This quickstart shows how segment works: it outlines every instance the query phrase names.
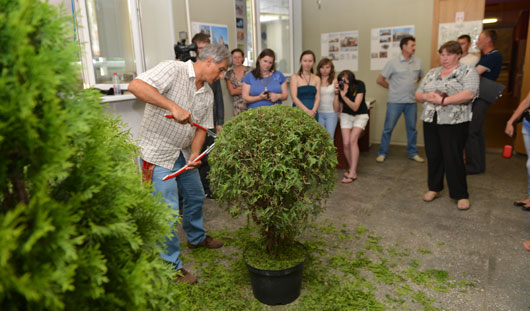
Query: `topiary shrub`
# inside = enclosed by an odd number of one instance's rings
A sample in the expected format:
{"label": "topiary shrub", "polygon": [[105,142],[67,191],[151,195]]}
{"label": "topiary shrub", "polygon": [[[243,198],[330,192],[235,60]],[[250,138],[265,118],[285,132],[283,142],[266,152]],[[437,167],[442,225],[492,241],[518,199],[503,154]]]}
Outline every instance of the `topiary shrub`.
{"label": "topiary shrub", "polygon": [[210,180],[219,202],[232,216],[249,215],[258,226],[268,252],[275,253],[281,245],[290,245],[311,219],[320,214],[323,209],[322,200],[328,197],[334,187],[337,161],[335,148],[324,128],[312,118],[301,110],[282,105],[252,109],[235,117],[225,124],[216,141],[216,146],[209,158],[211,162]]}
{"label": "topiary shrub", "polygon": [[101,108],[99,94],[77,90],[80,83],[80,69],[76,66],[78,51],[72,39],[72,29],[56,8],[38,0],[0,0],[0,96],[2,100],[0,107],[0,310],[177,310],[178,294],[171,280],[171,269],[158,256],[157,241],[162,241],[168,230],[170,215],[167,206],[150,193],[151,189],[142,184],[134,159],[138,151],[120,122],[107,116]]}

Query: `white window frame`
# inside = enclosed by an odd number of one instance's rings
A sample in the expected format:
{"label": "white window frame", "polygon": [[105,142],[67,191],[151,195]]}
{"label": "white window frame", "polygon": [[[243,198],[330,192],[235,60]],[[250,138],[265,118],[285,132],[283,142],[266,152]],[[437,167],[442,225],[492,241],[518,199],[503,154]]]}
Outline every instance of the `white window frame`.
{"label": "white window frame", "polygon": [[[103,90],[107,90],[112,87],[112,84],[101,84],[96,83],[95,71],[93,66],[94,62],[93,55],[91,47],[86,2],[85,0],[74,0],[74,6],[77,12],[76,18],[78,25],[78,32],[82,53],[81,57],[83,80],[84,88],[94,87]],[[129,14],[133,40],[133,46],[135,55],[136,73],[138,75],[144,72],[146,67],[144,53],[142,37],[140,12],[138,0],[128,0]],[[122,90],[128,90],[128,83],[122,83],[120,86]]]}
{"label": "white window frame", "polygon": [[[289,10],[290,48],[291,67],[289,73],[282,73],[286,76],[290,76],[298,70],[294,69],[297,68],[298,60],[297,55],[301,55],[302,50],[301,47],[302,30],[301,15],[301,0],[289,0]],[[254,54],[256,58],[262,50],[260,14],[260,0],[252,0],[254,4],[252,8],[253,12],[253,24],[255,31],[254,33],[253,44],[256,49]],[[254,64],[256,60],[255,58],[253,62]]]}

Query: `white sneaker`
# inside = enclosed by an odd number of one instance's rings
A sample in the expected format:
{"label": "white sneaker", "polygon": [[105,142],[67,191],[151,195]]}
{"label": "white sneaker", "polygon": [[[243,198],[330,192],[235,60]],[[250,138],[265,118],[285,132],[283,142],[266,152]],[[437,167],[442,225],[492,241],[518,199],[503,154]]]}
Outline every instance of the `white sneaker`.
{"label": "white sneaker", "polygon": [[422,163],[426,161],[421,157],[418,155],[416,155],[414,156],[410,158],[408,158],[417,162]]}
{"label": "white sneaker", "polygon": [[386,157],[385,155],[378,155],[376,158],[376,162],[381,163],[383,163],[385,161]]}

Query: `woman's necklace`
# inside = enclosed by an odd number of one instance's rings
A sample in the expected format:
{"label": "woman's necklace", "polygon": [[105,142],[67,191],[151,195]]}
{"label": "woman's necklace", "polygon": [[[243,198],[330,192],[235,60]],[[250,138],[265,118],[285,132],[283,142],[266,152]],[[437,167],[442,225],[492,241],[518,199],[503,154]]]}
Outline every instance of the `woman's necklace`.
{"label": "woman's necklace", "polygon": [[311,74],[310,74],[308,79],[306,79],[306,77],[304,73],[302,73],[302,76],[305,81],[306,81],[307,85],[310,85],[311,78]]}
{"label": "woman's necklace", "polygon": [[[264,91],[267,92],[268,90],[267,86],[268,86],[270,78],[272,74],[269,71],[266,82],[264,84],[265,78],[264,76],[261,81],[261,82],[264,86]],[[263,73],[262,74],[263,76]]]}

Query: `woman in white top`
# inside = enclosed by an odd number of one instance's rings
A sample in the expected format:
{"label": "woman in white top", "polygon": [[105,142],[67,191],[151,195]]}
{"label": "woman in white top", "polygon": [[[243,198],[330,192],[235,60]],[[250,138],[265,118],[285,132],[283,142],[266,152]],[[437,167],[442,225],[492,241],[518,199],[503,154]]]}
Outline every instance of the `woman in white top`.
{"label": "woman in white top", "polygon": [[320,104],[318,108],[318,122],[324,126],[330,135],[331,139],[333,139],[337,123],[338,123],[338,117],[337,113],[339,106],[338,99],[335,95],[335,74],[333,62],[328,58],[324,58],[317,64],[317,76],[319,76],[321,81],[320,88]]}

